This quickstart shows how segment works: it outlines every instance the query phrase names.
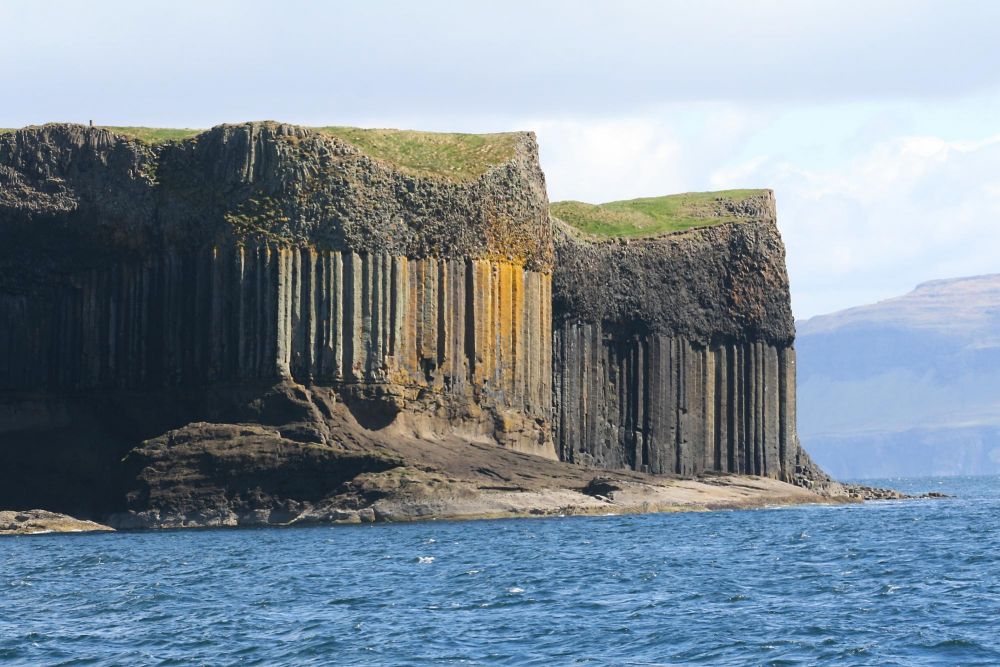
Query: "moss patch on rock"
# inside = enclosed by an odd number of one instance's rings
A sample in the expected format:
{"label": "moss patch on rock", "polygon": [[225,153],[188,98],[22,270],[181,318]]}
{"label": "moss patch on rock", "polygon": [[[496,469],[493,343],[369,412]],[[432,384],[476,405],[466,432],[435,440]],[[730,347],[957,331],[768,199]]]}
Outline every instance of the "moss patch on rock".
{"label": "moss patch on rock", "polygon": [[550,210],[553,216],[588,234],[609,237],[640,237],[710,226],[747,219],[746,211],[755,207],[745,205],[767,194],[768,190],[752,189],[740,189],[712,192],[700,192],[618,201],[595,205],[577,201],[566,201],[551,203]]}

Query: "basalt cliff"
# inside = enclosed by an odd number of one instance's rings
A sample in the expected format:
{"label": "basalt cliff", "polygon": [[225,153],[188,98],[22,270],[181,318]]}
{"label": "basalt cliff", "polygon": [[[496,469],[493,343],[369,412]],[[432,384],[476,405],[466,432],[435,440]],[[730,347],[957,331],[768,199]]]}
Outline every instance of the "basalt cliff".
{"label": "basalt cliff", "polygon": [[[670,504],[664,489],[713,484],[744,504],[817,497],[783,482],[837,487],[808,461],[796,438],[794,333],[782,247],[770,191],[720,205],[727,222],[641,239],[599,239],[551,217],[533,134],[495,135],[468,145],[430,137],[395,161],[348,135],[275,123],[244,123],[157,144],[120,130],[56,124],[0,133],[0,509],[40,508],[129,527],[249,524],[563,512],[576,506],[597,511],[615,500],[636,511]],[[727,478],[682,481],[712,472],[756,475],[771,492],[743,498]],[[465,150],[462,174],[428,173],[419,160]]]}

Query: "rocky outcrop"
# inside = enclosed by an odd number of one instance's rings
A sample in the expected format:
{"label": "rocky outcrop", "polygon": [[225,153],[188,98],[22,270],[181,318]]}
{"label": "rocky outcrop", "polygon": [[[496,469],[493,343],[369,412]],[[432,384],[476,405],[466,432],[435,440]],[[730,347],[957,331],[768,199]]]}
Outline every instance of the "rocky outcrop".
{"label": "rocky outcrop", "polygon": [[742,221],[639,240],[585,238],[556,221],[556,266],[554,276],[554,395],[557,450],[564,460],[612,468],[691,475],[713,470],[794,480],[800,449],[795,430],[795,372],[794,331],[782,243],[776,227],[773,194],[769,191],[738,211]]}
{"label": "rocky outcrop", "polygon": [[69,516],[43,510],[29,510],[25,511],[0,511],[0,536],[11,535],[33,535],[55,533],[78,533],[105,532],[114,531],[110,527],[90,521],[79,520]]}
{"label": "rocky outcrop", "polygon": [[[121,528],[260,525],[298,520],[345,483],[363,473],[380,472],[400,466],[401,460],[375,452],[365,453],[348,451],[324,442],[302,442],[284,437],[279,429],[250,424],[237,425],[227,424],[193,423],[145,442],[129,453],[124,462],[136,484],[127,494],[128,512],[110,517]],[[336,519],[340,514],[334,510],[326,519]]]}

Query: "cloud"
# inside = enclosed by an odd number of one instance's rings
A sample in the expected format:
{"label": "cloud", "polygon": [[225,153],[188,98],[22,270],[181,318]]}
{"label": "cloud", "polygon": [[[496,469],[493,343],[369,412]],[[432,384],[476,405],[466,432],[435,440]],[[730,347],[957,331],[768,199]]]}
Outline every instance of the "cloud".
{"label": "cloud", "polygon": [[680,141],[670,130],[653,121],[633,119],[624,121],[587,123],[578,121],[536,121],[529,126],[535,127],[539,140],[542,165],[548,176],[549,195],[552,200],[575,199],[596,203],[617,199],[675,191],[684,181],[681,171],[683,167]]}
{"label": "cloud", "polygon": [[617,116],[675,102],[827,103],[859,100],[930,99],[971,93],[1000,87],[1000,40],[995,39],[1000,3],[916,0],[818,0],[803,2],[705,0],[701,2],[621,0],[598,2],[509,0],[503,3],[409,2],[290,2],[176,0],[168,4],[120,0],[97,3],[55,1],[0,3],[0,25],[13,26],[0,41],[0,61],[13,64],[0,74],[6,97],[18,101],[17,109],[3,109],[6,125],[85,116],[132,124],[165,118],[199,126],[239,118],[277,117],[298,122],[341,123],[394,111],[416,125],[436,116],[533,115]]}
{"label": "cloud", "polygon": [[1000,267],[996,252],[1000,239],[1000,135],[977,141],[948,141],[934,136],[912,136],[883,140],[844,164],[824,169],[809,168],[783,159],[761,157],[717,171],[710,178],[713,187],[724,188],[750,178],[768,182],[777,191],[780,226],[786,243],[796,316],[805,317],[903,293],[924,280],[996,272]]}
{"label": "cloud", "polygon": [[538,134],[542,165],[548,177],[549,194],[552,200],[574,199],[595,203],[646,196],[706,189],[709,170],[727,161],[758,131],[771,121],[773,114],[729,104],[682,105],[662,106],[643,116],[625,116],[613,120],[572,118],[554,119],[543,118],[518,120],[518,126],[533,128]]}

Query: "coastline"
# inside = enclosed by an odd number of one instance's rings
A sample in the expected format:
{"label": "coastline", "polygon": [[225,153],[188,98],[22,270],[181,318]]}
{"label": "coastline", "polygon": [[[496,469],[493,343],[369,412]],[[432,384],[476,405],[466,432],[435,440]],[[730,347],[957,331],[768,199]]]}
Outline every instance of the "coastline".
{"label": "coastline", "polygon": [[[220,527],[245,527],[313,525],[344,525],[367,523],[395,523],[442,520],[485,520],[509,518],[532,518],[762,509],[773,507],[812,504],[836,505],[861,503],[863,499],[842,495],[825,495],[770,478],[733,475],[715,475],[689,479],[679,478],[638,480],[603,474],[593,478],[585,488],[548,488],[526,489],[507,487],[483,488],[470,481],[446,480],[411,469],[411,483],[361,508],[344,507],[348,499],[340,497],[282,518],[277,512],[267,510],[211,516],[161,516],[147,525],[138,525],[123,516],[113,517],[111,523],[125,530],[190,529]],[[42,510],[0,512],[0,536],[116,531],[114,527]]]}

